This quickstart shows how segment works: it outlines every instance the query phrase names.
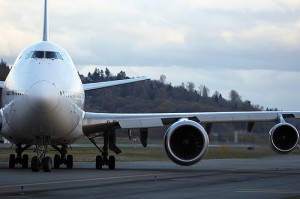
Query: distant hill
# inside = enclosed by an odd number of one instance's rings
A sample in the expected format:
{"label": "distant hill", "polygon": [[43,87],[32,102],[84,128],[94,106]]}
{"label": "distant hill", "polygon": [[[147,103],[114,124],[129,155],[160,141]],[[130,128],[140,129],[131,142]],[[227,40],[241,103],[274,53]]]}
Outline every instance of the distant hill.
{"label": "distant hill", "polygon": [[[215,111],[257,111],[263,109],[257,105],[253,106],[249,100],[242,101],[241,96],[236,91],[232,90],[229,95],[231,100],[225,100],[217,90],[212,96],[209,96],[209,89],[205,86],[200,86],[198,91],[195,88],[194,83],[190,82],[178,86],[173,86],[169,83],[165,83],[166,76],[162,76],[159,80],[152,80],[105,89],[90,91],[86,92],[86,110],[93,111],[122,113],[123,112],[131,113],[164,112],[192,112]],[[124,79],[129,78],[124,71],[122,71],[116,75],[113,75],[107,67],[104,71],[96,68],[93,73],[90,73],[86,76],[80,75],[82,82],[85,83],[99,82]]]}

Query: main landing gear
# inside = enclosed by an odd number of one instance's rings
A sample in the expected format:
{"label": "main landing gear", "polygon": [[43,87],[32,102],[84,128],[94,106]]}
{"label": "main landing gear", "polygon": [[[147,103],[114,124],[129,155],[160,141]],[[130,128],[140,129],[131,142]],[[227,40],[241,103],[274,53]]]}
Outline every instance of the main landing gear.
{"label": "main landing gear", "polygon": [[101,153],[101,155],[97,155],[96,158],[96,169],[102,169],[103,166],[109,166],[107,167],[111,170],[114,170],[115,168],[115,157],[113,156],[109,156],[108,153],[108,149],[109,149],[117,154],[121,153],[122,152],[116,145],[116,135],[115,131],[105,131],[103,135],[104,139],[103,148],[101,149],[96,143],[94,139],[95,138],[88,137],[89,139]]}
{"label": "main landing gear", "polygon": [[[52,167],[52,159],[49,157],[45,157],[45,155],[47,151],[47,138],[43,137],[44,138],[37,138],[37,142],[36,146],[37,156],[34,156],[31,161],[31,167],[32,171],[37,172],[41,167],[46,172],[50,172]],[[16,147],[16,155],[14,154],[10,154],[9,161],[9,168],[15,168],[16,163],[17,164],[21,164],[23,169],[24,168],[28,168],[28,155],[26,154],[25,153],[22,157],[22,153],[26,150],[31,147],[31,145],[27,145],[23,147],[22,148],[22,144],[17,144]]]}
{"label": "main landing gear", "polygon": [[[52,158],[47,156],[46,155],[47,149],[49,145],[49,137],[45,136],[41,137],[36,138],[36,148],[37,156],[32,157],[31,166],[32,171],[37,172],[38,172],[41,167],[45,172],[50,172],[52,168]],[[54,157],[54,168],[57,169],[59,168],[61,164],[65,164],[69,170],[70,169],[73,168],[73,156],[71,155],[66,156],[67,154],[67,145],[61,145],[63,146],[59,147],[56,145],[51,145],[54,149],[58,151],[61,155],[57,154]]]}
{"label": "main landing gear", "polygon": [[73,167],[73,156],[71,155],[67,155],[66,157],[67,151],[67,145],[62,145],[60,148],[56,145],[52,145],[52,147],[60,153],[60,155],[58,154],[57,153],[54,157],[54,168],[57,169],[63,164],[65,164],[68,169],[72,169]]}
{"label": "main landing gear", "polygon": [[26,150],[31,147],[31,145],[27,145],[23,147],[22,148],[22,144],[18,144],[17,146],[16,144],[16,155],[14,154],[10,154],[9,161],[9,168],[15,168],[16,164],[21,164],[22,166],[22,168],[28,168],[28,155],[26,154],[25,153],[22,157],[22,153]]}

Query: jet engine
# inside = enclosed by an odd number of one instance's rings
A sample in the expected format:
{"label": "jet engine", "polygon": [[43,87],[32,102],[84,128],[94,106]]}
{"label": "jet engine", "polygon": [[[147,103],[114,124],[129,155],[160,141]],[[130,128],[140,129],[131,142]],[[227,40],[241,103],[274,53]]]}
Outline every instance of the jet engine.
{"label": "jet engine", "polygon": [[279,153],[283,154],[288,153],[294,149],[298,144],[299,140],[299,134],[296,128],[292,125],[288,123],[279,123],[272,127],[269,133],[270,135],[270,140],[272,149],[276,152]]}
{"label": "jet engine", "polygon": [[203,127],[199,123],[186,119],[182,119],[177,122],[171,125],[168,129],[165,134],[164,143],[165,150],[170,160],[179,165],[184,166],[189,166],[194,164],[198,162],[206,155],[208,148],[209,143],[209,139],[207,133]]}

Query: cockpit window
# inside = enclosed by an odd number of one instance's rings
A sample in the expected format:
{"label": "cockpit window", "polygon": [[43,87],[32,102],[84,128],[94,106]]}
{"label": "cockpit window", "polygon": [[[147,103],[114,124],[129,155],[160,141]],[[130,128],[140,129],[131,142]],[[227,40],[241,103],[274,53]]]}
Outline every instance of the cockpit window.
{"label": "cockpit window", "polygon": [[44,58],[44,51],[34,51],[32,55],[32,58],[40,59]]}
{"label": "cockpit window", "polygon": [[33,51],[31,58],[40,59],[47,58],[45,59],[50,59],[54,60],[55,59],[59,59],[63,60],[63,59],[59,52],[49,51]]}
{"label": "cockpit window", "polygon": [[46,56],[44,56],[48,59],[58,59],[57,53],[56,52],[46,51],[45,54],[46,52]]}
{"label": "cockpit window", "polygon": [[33,51],[31,51],[31,53],[30,51],[26,57],[27,60],[29,58],[32,57]]}

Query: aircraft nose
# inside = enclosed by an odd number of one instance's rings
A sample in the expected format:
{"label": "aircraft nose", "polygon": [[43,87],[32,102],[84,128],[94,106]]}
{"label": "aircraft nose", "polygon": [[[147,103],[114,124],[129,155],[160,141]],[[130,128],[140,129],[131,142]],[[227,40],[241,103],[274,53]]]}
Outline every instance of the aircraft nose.
{"label": "aircraft nose", "polygon": [[28,93],[28,97],[30,106],[37,111],[42,112],[49,112],[53,110],[57,106],[59,97],[58,96],[58,92],[54,84],[47,81],[42,81],[35,83],[31,88]]}

